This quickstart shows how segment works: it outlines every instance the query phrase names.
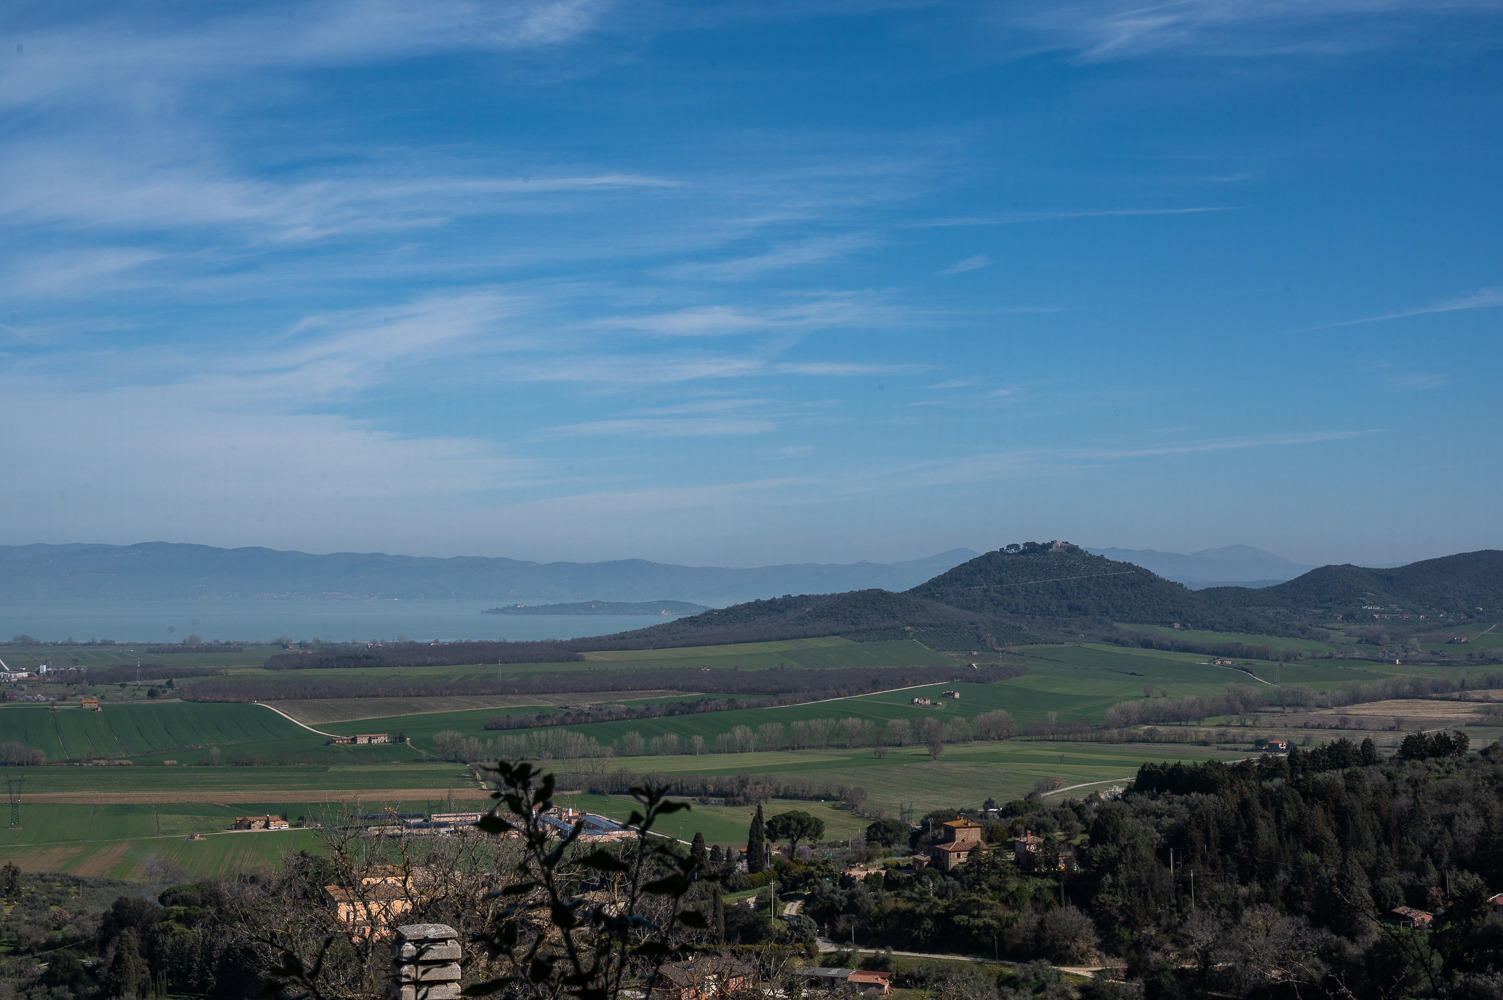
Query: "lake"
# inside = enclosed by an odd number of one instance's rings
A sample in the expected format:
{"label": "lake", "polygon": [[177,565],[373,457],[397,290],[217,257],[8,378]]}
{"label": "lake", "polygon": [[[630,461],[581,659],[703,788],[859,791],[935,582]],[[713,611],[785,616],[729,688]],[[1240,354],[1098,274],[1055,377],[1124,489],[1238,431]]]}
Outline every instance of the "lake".
{"label": "lake", "polygon": [[106,639],[137,642],[176,642],[193,633],[207,640],[264,642],[283,635],[299,640],[317,638],[338,641],[394,640],[401,634],[415,641],[501,639],[516,641],[571,638],[612,633],[647,627],[670,619],[658,616],[538,616],[485,615],[480,612],[499,603],[469,600],[338,600],[255,599],[227,601],[84,600],[76,601],[0,601],[0,642],[22,633],[43,641]]}

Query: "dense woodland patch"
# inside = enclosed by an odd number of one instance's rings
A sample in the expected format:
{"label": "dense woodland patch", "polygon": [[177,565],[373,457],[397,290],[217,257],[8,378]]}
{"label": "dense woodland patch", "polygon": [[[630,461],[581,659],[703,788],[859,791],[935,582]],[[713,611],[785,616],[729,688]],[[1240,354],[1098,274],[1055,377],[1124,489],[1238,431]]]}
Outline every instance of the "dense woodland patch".
{"label": "dense woodland patch", "polygon": [[[1503,918],[1487,900],[1503,886],[1503,747],[1469,754],[1464,738],[1412,737],[1399,758],[1380,762],[1374,747],[1343,741],[1312,751],[1232,763],[1144,765],[1130,791],[1114,800],[1100,798],[1049,806],[1032,800],[1009,803],[986,829],[987,840],[1005,849],[1024,828],[1040,833],[1059,852],[1073,850],[1079,867],[1038,879],[1016,869],[1002,852],[978,856],[949,876],[930,870],[817,888],[804,908],[817,922],[854,926],[860,940],[912,951],[956,947],[982,954],[1001,946],[1015,958],[1045,957],[1062,963],[1101,953],[1125,964],[1127,979],[1143,982],[1148,997],[1357,997],[1384,1000],[1418,996],[1503,997]],[[1405,905],[1435,914],[1433,931],[1398,929],[1390,911]],[[922,825],[912,838],[915,848],[926,838]]]}

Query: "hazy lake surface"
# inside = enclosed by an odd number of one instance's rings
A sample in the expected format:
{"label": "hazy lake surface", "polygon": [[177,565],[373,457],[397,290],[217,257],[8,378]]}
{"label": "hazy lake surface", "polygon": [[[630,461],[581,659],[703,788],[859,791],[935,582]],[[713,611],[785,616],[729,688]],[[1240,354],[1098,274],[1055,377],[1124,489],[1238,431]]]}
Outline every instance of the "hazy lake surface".
{"label": "hazy lake surface", "polygon": [[209,641],[266,641],[284,635],[297,639],[353,640],[395,639],[402,634],[415,641],[478,639],[534,640],[607,634],[650,626],[671,619],[657,616],[542,616],[485,615],[480,612],[498,602],[458,600],[280,600],[188,601],[8,601],[0,602],[0,641],[23,633],[44,641],[106,639],[141,642],[176,642],[193,633]]}

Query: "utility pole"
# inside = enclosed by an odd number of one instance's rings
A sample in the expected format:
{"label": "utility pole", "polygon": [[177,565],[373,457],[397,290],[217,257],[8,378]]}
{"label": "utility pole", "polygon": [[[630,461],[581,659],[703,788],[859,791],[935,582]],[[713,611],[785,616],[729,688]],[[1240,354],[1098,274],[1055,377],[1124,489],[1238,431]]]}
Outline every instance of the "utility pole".
{"label": "utility pole", "polygon": [[1195,873],[1193,867],[1188,874],[1190,874],[1191,894],[1191,907],[1193,912],[1195,908],[1194,879]]}

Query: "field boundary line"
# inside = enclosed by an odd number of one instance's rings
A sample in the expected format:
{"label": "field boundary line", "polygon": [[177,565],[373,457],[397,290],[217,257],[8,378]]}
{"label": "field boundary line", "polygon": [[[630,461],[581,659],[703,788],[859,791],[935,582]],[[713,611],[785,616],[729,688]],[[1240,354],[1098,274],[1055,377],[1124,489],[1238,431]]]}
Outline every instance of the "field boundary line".
{"label": "field boundary line", "polygon": [[268,709],[306,730],[322,736],[331,737],[337,737],[338,734],[327,733],[317,730],[294,718],[285,712],[271,705],[257,701],[251,703]]}
{"label": "field boundary line", "polygon": [[1133,781],[1135,776],[1126,776],[1098,781],[1075,784],[1043,793],[1043,795],[1051,795],[1060,794],[1075,789],[1094,785],[1115,783],[1125,781]]}

